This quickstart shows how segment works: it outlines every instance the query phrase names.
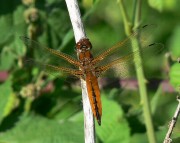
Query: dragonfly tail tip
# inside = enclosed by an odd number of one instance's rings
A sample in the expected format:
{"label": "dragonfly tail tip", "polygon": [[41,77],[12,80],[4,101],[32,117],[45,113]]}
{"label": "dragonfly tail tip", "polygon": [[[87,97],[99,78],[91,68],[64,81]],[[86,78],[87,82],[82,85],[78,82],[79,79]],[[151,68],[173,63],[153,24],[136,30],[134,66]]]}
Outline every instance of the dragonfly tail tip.
{"label": "dragonfly tail tip", "polygon": [[101,118],[98,118],[97,121],[99,125],[100,127],[101,125]]}

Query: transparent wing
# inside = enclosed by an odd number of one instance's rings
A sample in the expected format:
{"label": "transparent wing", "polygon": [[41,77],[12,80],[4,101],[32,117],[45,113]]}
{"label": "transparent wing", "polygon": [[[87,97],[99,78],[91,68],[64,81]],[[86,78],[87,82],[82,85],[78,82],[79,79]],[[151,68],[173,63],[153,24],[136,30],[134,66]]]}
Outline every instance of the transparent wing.
{"label": "transparent wing", "polygon": [[43,70],[55,76],[61,75],[59,74],[62,72],[67,75],[71,75],[75,76],[79,78],[83,78],[83,75],[81,70],[77,69],[73,69],[59,66],[51,65],[52,64],[47,64],[36,61],[32,59],[27,59],[29,60],[24,61],[30,65],[32,65],[38,67]]}
{"label": "transparent wing", "polygon": [[143,63],[141,63],[141,61],[139,57],[141,56],[143,60],[143,62],[146,62],[152,59],[151,55],[156,56],[163,51],[164,47],[163,44],[158,43],[154,43],[149,45],[148,46],[143,48],[143,49],[132,52],[129,54],[116,59],[116,60],[109,62],[108,63],[101,66],[96,67],[96,72],[97,76],[99,76],[103,75],[107,77],[117,77],[124,78],[131,77],[134,72],[135,74],[135,69],[134,65],[136,65],[136,69],[141,68]]}
{"label": "transparent wing", "polygon": [[72,57],[66,54],[56,50],[48,48],[45,46],[40,45],[39,43],[26,37],[21,36],[20,39],[24,42],[26,46],[32,50],[37,51],[37,52],[40,56],[43,63],[47,61],[47,62],[52,64],[54,65],[61,66],[59,67],[66,65],[64,66],[72,68],[75,67],[79,67],[80,64],[79,61]]}
{"label": "transparent wing", "polygon": [[66,54],[53,49],[51,49],[41,45],[37,42],[26,37],[20,37],[20,38],[30,50],[35,51],[36,51],[39,56],[40,54],[40,59],[38,60],[31,59],[29,58],[25,60],[25,64],[32,65],[36,65],[34,66],[38,67],[48,73],[55,76],[64,75],[72,75],[78,77],[78,78],[82,78],[82,73],[79,69],[79,61],[72,57]]}
{"label": "transparent wing", "polygon": [[131,53],[132,52],[132,48],[130,48],[136,44],[137,43],[132,43],[133,39],[139,39],[142,48],[140,50],[146,47],[152,43],[153,37],[152,31],[156,28],[156,25],[146,25],[139,28],[128,37],[124,40],[116,44],[110,48],[105,51],[94,58],[93,63],[97,65],[95,66],[100,66],[109,62],[117,60],[120,57],[122,57]]}

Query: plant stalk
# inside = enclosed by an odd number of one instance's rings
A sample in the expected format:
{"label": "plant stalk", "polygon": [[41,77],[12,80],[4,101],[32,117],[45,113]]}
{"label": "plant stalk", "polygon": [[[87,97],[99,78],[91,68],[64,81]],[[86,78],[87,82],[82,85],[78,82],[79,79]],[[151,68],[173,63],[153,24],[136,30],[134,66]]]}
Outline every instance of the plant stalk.
{"label": "plant stalk", "polygon": [[[148,97],[146,84],[146,80],[145,78],[143,69],[141,68],[137,68],[140,66],[142,67],[142,59],[140,53],[139,56],[136,57],[138,59],[133,59],[136,61],[138,60],[140,63],[136,64],[136,62],[135,63],[136,72],[138,81],[140,95],[143,111],[147,133],[149,143],[156,143],[156,139],[153,125],[152,120],[150,104]],[[119,4],[121,11],[125,28],[125,32],[128,37],[132,32],[134,28],[135,29],[139,26],[140,22],[141,10],[141,0],[135,0],[134,5],[134,9],[133,22],[131,23],[128,18],[127,15],[127,13],[124,5],[123,0],[119,0]],[[140,50],[140,44],[137,38],[135,38],[131,41],[133,42],[132,49],[134,51]],[[133,27],[130,26],[133,25]]]}

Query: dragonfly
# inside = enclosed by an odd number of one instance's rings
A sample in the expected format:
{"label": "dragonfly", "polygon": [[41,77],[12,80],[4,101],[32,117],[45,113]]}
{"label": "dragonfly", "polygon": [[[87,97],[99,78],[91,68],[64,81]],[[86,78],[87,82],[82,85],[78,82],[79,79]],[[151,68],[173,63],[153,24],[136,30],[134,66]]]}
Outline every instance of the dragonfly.
{"label": "dragonfly", "polygon": [[[29,61],[46,71],[55,74],[60,72],[77,77],[81,79],[85,80],[87,88],[88,96],[93,114],[97,121],[99,125],[101,125],[102,111],[102,106],[100,94],[100,89],[98,83],[98,78],[101,76],[106,75],[106,73],[110,73],[111,76],[117,73],[117,77],[124,78],[129,74],[127,74],[129,70],[127,70],[127,66],[134,66],[134,63],[140,67],[141,65],[136,59],[138,59],[140,54],[142,55],[148,53],[152,50],[154,56],[161,52],[164,46],[160,43],[150,43],[150,35],[152,35],[152,31],[156,25],[146,25],[139,28],[135,31],[123,41],[119,42],[110,48],[105,50],[101,53],[93,57],[92,50],[92,44],[88,38],[82,38],[77,42],[75,47],[77,55],[77,59],[71,56],[62,52],[43,46],[37,42],[26,37],[20,36],[21,40],[25,43],[26,46],[36,49],[40,49],[45,54],[49,53],[53,62],[48,63],[36,61],[32,59]],[[141,44],[141,48],[135,51],[126,49],[130,48],[135,45],[136,41],[134,44],[133,40],[138,38]]]}

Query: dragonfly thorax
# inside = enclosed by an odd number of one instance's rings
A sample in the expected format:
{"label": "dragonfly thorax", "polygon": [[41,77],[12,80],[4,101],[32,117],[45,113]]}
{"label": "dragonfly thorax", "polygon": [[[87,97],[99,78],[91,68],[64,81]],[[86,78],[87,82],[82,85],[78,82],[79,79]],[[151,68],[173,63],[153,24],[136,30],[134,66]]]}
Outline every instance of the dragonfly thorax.
{"label": "dragonfly thorax", "polygon": [[93,63],[92,65],[92,59],[86,58],[84,58],[81,62],[80,60],[81,65],[80,69],[85,72],[89,71],[93,71],[95,68]]}

